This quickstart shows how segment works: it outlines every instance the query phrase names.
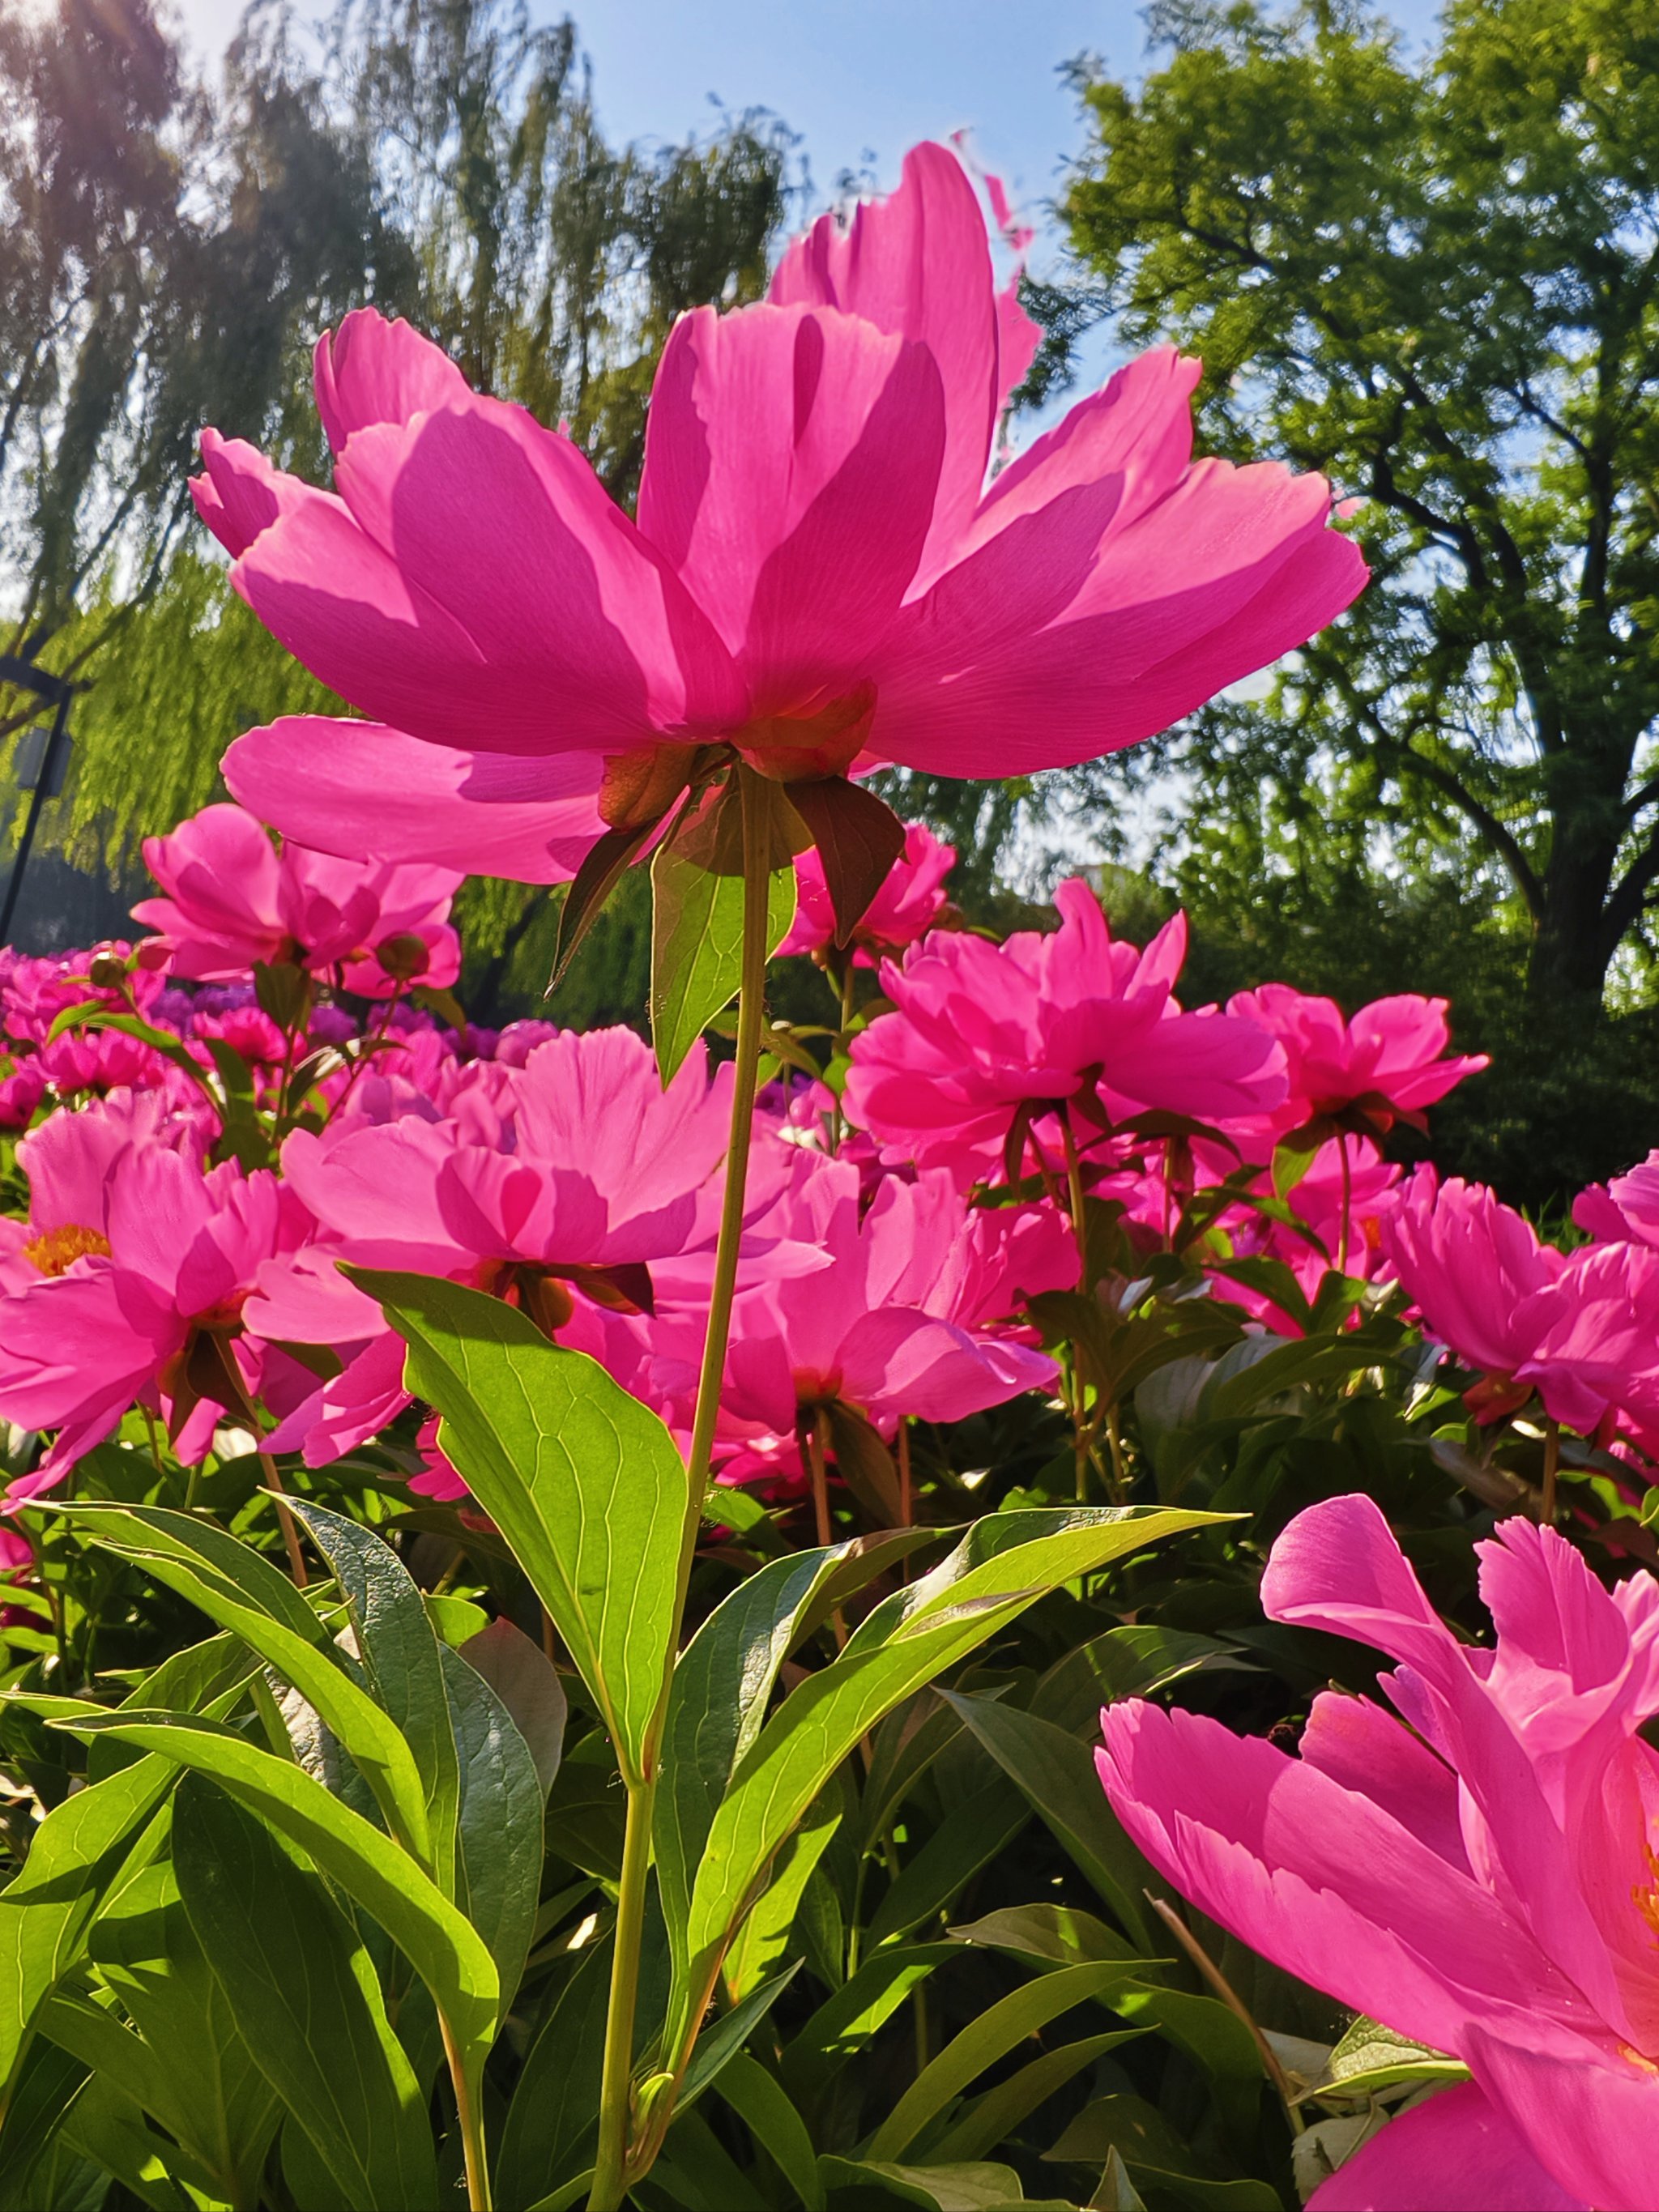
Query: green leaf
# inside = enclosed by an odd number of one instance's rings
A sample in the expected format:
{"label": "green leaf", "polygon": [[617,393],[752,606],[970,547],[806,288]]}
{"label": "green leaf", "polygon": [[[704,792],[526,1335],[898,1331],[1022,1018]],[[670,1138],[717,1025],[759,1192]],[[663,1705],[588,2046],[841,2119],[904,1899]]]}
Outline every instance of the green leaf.
{"label": "green leaf", "polygon": [[1126,1944],[1123,1938],[1090,1914],[1057,1905],[1042,1904],[997,1911],[970,1924],[950,1929],[950,1936],[958,1942],[1008,1951],[1020,1956],[1063,1966],[1093,1961],[1135,1959],[1143,1966],[1149,1963]]}
{"label": "green leaf", "polygon": [[1129,2019],[1154,2025],[1165,2038],[1184,2050],[1207,2073],[1218,2116],[1242,2154],[1247,2154],[1259,2126],[1261,2088],[1267,2078],[1260,2049],[1249,2027],[1232,2009],[1214,1997],[1176,1989],[1143,1989],[1127,1995],[1119,2008]]}
{"label": "green leaf", "polygon": [[1133,2028],[1101,2033],[1045,2051],[977,2099],[931,2147],[930,2156],[942,2161],[979,2159],[1002,2142],[1036,2111],[1086,2067],[1112,2050],[1139,2037],[1145,2031]]}
{"label": "green leaf", "polygon": [[909,2086],[869,2142],[869,2155],[877,2161],[897,2160],[953,2099],[1010,2051],[1075,2006],[1115,1993],[1130,1983],[1137,1969],[1131,1964],[1108,1962],[1068,1966],[1039,1977],[991,2005],[948,2044]]}
{"label": "green leaf", "polygon": [[529,1749],[502,1701],[462,1655],[440,1646],[459,1769],[460,1796],[456,1856],[456,1899],[488,1946],[499,1973],[503,2011],[510,2005],[521,1978],[536,1921],[544,1856],[544,1790]]}
{"label": "green leaf", "polygon": [[[155,2054],[149,2082],[123,2076],[128,2090],[196,2160],[215,2194],[234,2203],[252,2203],[278,2115],[276,2103],[245,2042],[185,1914],[171,1862],[160,1862],[120,1885],[94,1925],[88,1945],[100,1987],[116,1995],[137,2033],[113,2027],[125,2055]],[[89,2047],[58,2033],[64,1998],[58,1997],[46,2014],[46,2030],[90,2059]],[[91,2008],[107,2027],[109,2016]]]}
{"label": "green leaf", "polygon": [[1015,2170],[1000,2164],[975,2162],[924,2166],[823,2155],[819,2169],[826,2186],[834,2189],[878,2186],[885,2198],[926,2208],[927,2212],[994,2212],[1004,2206],[1021,2208],[1021,2212],[1074,2212],[1073,2208],[1058,2200],[1026,2199]]}
{"label": "green leaf", "polygon": [[953,1808],[921,1849],[909,1857],[880,1902],[865,1929],[865,1945],[872,1951],[906,1936],[941,1912],[948,1911],[966,1886],[983,1867],[1007,1850],[1030,1820],[1030,1809],[1023,1795],[1001,1775],[994,1773],[989,1782]]}
{"label": "green leaf", "polygon": [[189,1515],[165,1509],[76,1505],[64,1510],[89,1525],[94,1541],[120,1557],[134,1560],[246,1642],[310,1703],[359,1765],[394,1833],[425,1867],[434,1863],[425,1780],[401,1731],[359,1680],[361,1671],[331,1639],[318,1616],[287,1578],[256,1552],[222,1529]]}
{"label": "green leaf", "polygon": [[49,1814],[37,1832],[23,1869],[0,1897],[0,2074],[12,2081],[39,2010],[57,1983],[82,1954],[87,1929],[108,1886],[134,1854],[151,1848],[140,1835],[173,1785],[175,1772],[163,1759],[143,1759],[67,1799]]}
{"label": "green leaf", "polygon": [[1139,1509],[993,1515],[975,1524],[953,1553],[927,1576],[882,1601],[866,1617],[836,1661],[800,1684],[761,1729],[738,1764],[710,1828],[694,1885],[687,1929],[691,1973],[671,2020],[671,2044],[677,2043],[700,2016],[721,1958],[774,1854],[836,1768],[884,1714],[1011,1622],[1049,1589],[1094,1571],[1155,1540],[1209,1522],[1214,1516]]}
{"label": "green leaf", "polygon": [[836,945],[845,947],[905,848],[905,825],[878,795],[842,775],[792,783],[787,787],[789,800],[810,831],[820,860],[836,922]]}
{"label": "green leaf", "polygon": [[479,1674],[507,1710],[530,1752],[544,1797],[559,1771],[568,1710],[567,1698],[556,1669],[540,1647],[502,1616],[461,1644],[460,1656]]}
{"label": "green leaf", "polygon": [[658,815],[641,825],[604,831],[586,853],[566,892],[560,908],[558,933],[549,990],[552,991],[565,976],[574,956],[629,866],[639,857],[654,833],[661,817]]}
{"label": "green leaf", "polygon": [[37,2164],[47,2156],[66,2116],[89,2075],[89,2069],[70,2053],[40,2036],[31,2039],[0,2121],[0,2212],[37,2212],[49,2199],[49,2191],[34,2184]]}
{"label": "green leaf", "polygon": [[1078,2114],[1044,2158],[1055,2163],[1107,2164],[1115,2150],[1137,2185],[1157,2191],[1155,2201],[1170,2200],[1200,2212],[1285,2212],[1281,2197],[1267,2183],[1257,2179],[1225,2178],[1202,2168],[1197,2155],[1157,2108],[1140,2097],[1123,2093],[1097,2099]]}
{"label": "green leaf", "polygon": [[630,1786],[642,1779],[651,1724],[672,1652],[681,1545],[690,1496],[684,1465],[666,1427],[586,1355],[551,1345],[525,1316],[500,1300],[427,1276],[351,1271],[409,1343],[406,1384],[442,1414],[441,1442],[535,1588],[592,1693]]}
{"label": "green leaf", "polygon": [[504,2208],[533,2204],[571,2181],[591,2160],[597,2130],[611,1954],[610,1941],[594,1942],[578,1959],[524,2061],[502,2129],[494,2177],[497,2203]]}
{"label": "green leaf", "polygon": [[430,2130],[419,2085],[386,2021],[368,1956],[319,1882],[302,1870],[263,1825],[218,1788],[191,1776],[181,1785],[173,1850],[180,1890],[192,1926],[257,2061],[275,2091],[353,2206],[437,2208],[440,2199]]}
{"label": "green leaf", "polygon": [[496,2025],[500,1978],[481,1937],[408,1854],[291,1761],[260,1749],[234,1731],[188,1715],[117,1713],[100,1722],[84,1718],[64,1724],[77,1734],[106,1731],[210,1777],[308,1856],[365,1909],[404,1952],[428,1985],[462,2048],[487,2051]]}
{"label": "green leaf", "polygon": [[[419,1770],[430,1845],[429,1869],[447,1893],[454,1894],[454,1840],[461,1780],[441,1654],[443,1649],[416,1584],[391,1547],[376,1533],[311,1500],[295,1497],[289,1504],[334,1572],[345,1599],[367,1686],[409,1748]],[[359,1757],[348,1735],[334,1730],[355,1757]]]}
{"label": "green leaf", "polygon": [[976,1738],[1024,1793],[1033,1808],[1117,1917],[1126,1934],[1149,1954],[1158,1948],[1154,1923],[1146,1905],[1143,1891],[1156,1877],[1111,1814],[1088,1748],[1076,1738],[1034,1715],[1008,1707],[1000,1700],[951,1696],[951,1701]]}
{"label": "green leaf", "polygon": [[869,1960],[814,2013],[783,2051],[781,2062],[781,2079],[798,2103],[809,2102],[823,2090],[842,2061],[860,2052],[910,1994],[937,1966],[957,1955],[957,1947],[949,1942],[891,1948]]}
{"label": "green leaf", "polygon": [[769,2155],[806,2212],[823,2212],[825,2197],[811,2139],[793,2104],[775,2078],[750,2057],[740,2052],[730,2058],[720,2074],[717,2091],[762,2148]]}
{"label": "green leaf", "polygon": [[[679,838],[671,838],[659,846],[652,861],[653,911],[650,1007],[652,1037],[663,1083],[671,1081],[696,1039],[734,996],[741,981],[744,895],[743,876],[717,872],[690,856]],[[768,877],[768,957],[788,933],[796,905],[793,869],[778,869]]]}
{"label": "green leaf", "polygon": [[1457,2061],[1362,2015],[1352,2022],[1331,2053],[1324,2073],[1308,2094],[1319,2098],[1365,2099],[1382,2089],[1407,2082],[1455,2081],[1468,2078],[1468,2069]]}
{"label": "green leaf", "polygon": [[660,1895],[672,1942],[682,1960],[692,1886],[719,1804],[739,1759],[759,1732],[783,1662],[803,1632],[802,1624],[842,1564],[856,1555],[853,1546],[787,1555],[763,1566],[732,1591],[699,1629],[676,1666],[664,1735],[663,1768],[653,1817],[653,1838]]}
{"label": "green leaf", "polygon": [[684,2113],[720,2076],[724,2069],[793,1980],[801,1963],[798,1960],[762,1986],[751,1990],[717,2021],[700,2040],[681,2087],[677,2103],[677,2113]]}

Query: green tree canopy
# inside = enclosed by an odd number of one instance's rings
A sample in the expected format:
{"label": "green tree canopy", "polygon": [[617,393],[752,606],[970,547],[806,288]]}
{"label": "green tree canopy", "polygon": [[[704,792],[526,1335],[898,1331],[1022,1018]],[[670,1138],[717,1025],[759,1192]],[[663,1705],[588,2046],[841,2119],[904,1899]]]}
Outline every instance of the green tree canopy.
{"label": "green tree canopy", "polygon": [[1268,699],[1221,702],[1135,766],[1180,764],[1188,782],[1188,864],[1230,871],[1248,846],[1368,827],[1368,863],[1384,878],[1426,863],[1492,884],[1528,933],[1534,998],[1593,1022],[1616,957],[1644,968],[1659,883],[1659,15],[1622,0],[1450,0],[1437,45],[1413,64],[1382,18],[1347,0],[1313,0],[1286,10],[1176,1],[1151,14],[1164,58],[1138,89],[1082,73],[1092,143],[1066,196],[1073,238],[1119,331],[1133,345],[1175,339],[1204,357],[1200,439],[1206,450],[1328,471],[1347,497],[1376,577],[1357,607],[1295,660]]}

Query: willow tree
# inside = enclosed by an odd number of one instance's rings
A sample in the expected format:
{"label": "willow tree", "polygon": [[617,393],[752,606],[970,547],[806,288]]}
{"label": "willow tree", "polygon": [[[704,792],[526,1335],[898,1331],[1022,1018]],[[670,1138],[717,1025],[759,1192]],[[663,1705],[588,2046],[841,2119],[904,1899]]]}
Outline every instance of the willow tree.
{"label": "willow tree", "polygon": [[[476,385],[571,428],[612,489],[626,498],[637,479],[651,368],[673,317],[693,304],[757,295],[787,206],[791,139],[769,118],[738,117],[708,139],[654,149],[610,148],[595,122],[590,76],[572,24],[537,25],[514,0],[343,0],[319,34],[282,0],[250,8],[216,85],[195,82],[144,0],[58,0],[55,15],[0,21],[0,515],[10,574],[0,591],[0,619],[51,668],[82,682],[71,789],[48,823],[54,842],[106,866],[131,862],[140,839],[215,795],[218,755],[249,724],[333,702],[246,614],[191,518],[185,483],[207,422],[322,481],[328,468],[309,394],[309,352],[318,333],[357,304],[407,315],[447,348]],[[474,935],[499,969],[537,924],[514,886],[495,886],[470,896]]]}
{"label": "willow tree", "polygon": [[1199,844],[1237,798],[1276,790],[1281,821],[1324,816],[1393,823],[1389,860],[1425,837],[1501,882],[1528,930],[1534,998],[1593,1024],[1616,955],[1643,945],[1659,897],[1659,16],[1620,0],[1450,0],[1436,46],[1413,63],[1382,17],[1341,0],[1315,0],[1282,13],[1236,0],[1152,10],[1163,59],[1138,88],[1081,74],[1092,142],[1064,203],[1074,245],[1127,342],[1177,341],[1204,356],[1200,435],[1210,450],[1327,470],[1350,497],[1376,580],[1352,614],[1303,653],[1268,701],[1223,703],[1166,747],[1193,780]]}

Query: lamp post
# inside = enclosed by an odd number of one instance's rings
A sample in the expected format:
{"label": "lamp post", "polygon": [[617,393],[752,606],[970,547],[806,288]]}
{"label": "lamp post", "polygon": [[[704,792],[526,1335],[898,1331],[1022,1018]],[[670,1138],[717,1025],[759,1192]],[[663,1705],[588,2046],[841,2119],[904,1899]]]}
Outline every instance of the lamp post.
{"label": "lamp post", "polygon": [[70,682],[38,669],[29,659],[0,653],[0,683],[33,693],[45,707],[52,708],[52,716],[31,789],[30,801],[0,908],[0,945],[9,944],[12,923],[43,804],[53,793],[54,781],[67,754],[69,708],[74,688]]}

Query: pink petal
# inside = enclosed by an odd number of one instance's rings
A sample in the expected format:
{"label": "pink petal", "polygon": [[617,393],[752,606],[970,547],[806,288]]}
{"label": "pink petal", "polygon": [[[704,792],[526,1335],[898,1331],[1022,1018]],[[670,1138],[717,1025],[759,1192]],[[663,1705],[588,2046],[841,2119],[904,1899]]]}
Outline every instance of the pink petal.
{"label": "pink petal", "polygon": [[222,764],[227,783],[244,805],[302,844],[350,858],[369,854],[388,860],[434,861],[454,869],[532,883],[568,881],[605,827],[595,803],[604,763],[594,755],[565,751],[527,757],[452,750],[377,724],[295,715],[249,732],[232,744]]}
{"label": "pink petal", "polygon": [[1588,2199],[1565,2192],[1534,2157],[1525,2137],[1475,2083],[1461,2083],[1398,2115],[1351,2156],[1308,2200],[1307,2212],[1590,2212]]}
{"label": "pink petal", "polygon": [[921,143],[906,155],[900,188],[885,200],[861,204],[844,228],[834,215],[823,216],[786,252],[768,294],[773,302],[836,307],[860,317],[881,331],[923,343],[937,362],[943,393],[947,441],[923,567],[942,559],[973,512],[984,482],[997,412],[1007,392],[1024,377],[1038,335],[1016,302],[996,300],[985,224],[971,181],[955,156],[938,143]]}
{"label": "pink petal", "polygon": [[1528,2038],[1523,2024],[1506,2030],[1498,2024],[1473,2023],[1465,2055],[1478,2081],[1563,2189],[1602,2212],[1651,2212],[1659,2167],[1659,2077],[1650,2062],[1630,2063],[1587,2041],[1552,2035]]}
{"label": "pink petal", "polygon": [[707,308],[682,318],[671,335],[654,382],[639,507],[641,530],[672,560],[745,671],[760,713],[786,712],[839,698],[866,678],[869,650],[891,622],[918,565],[945,448],[944,404],[938,369],[929,352],[853,317],[808,308],[757,306],[723,317]]}
{"label": "pink petal", "polygon": [[460,371],[444,352],[401,319],[387,319],[371,308],[348,313],[337,327],[318,341],[313,357],[313,386],[318,410],[331,448],[338,453],[356,430],[380,422],[403,423],[415,415],[443,407],[465,407],[473,397]]}

